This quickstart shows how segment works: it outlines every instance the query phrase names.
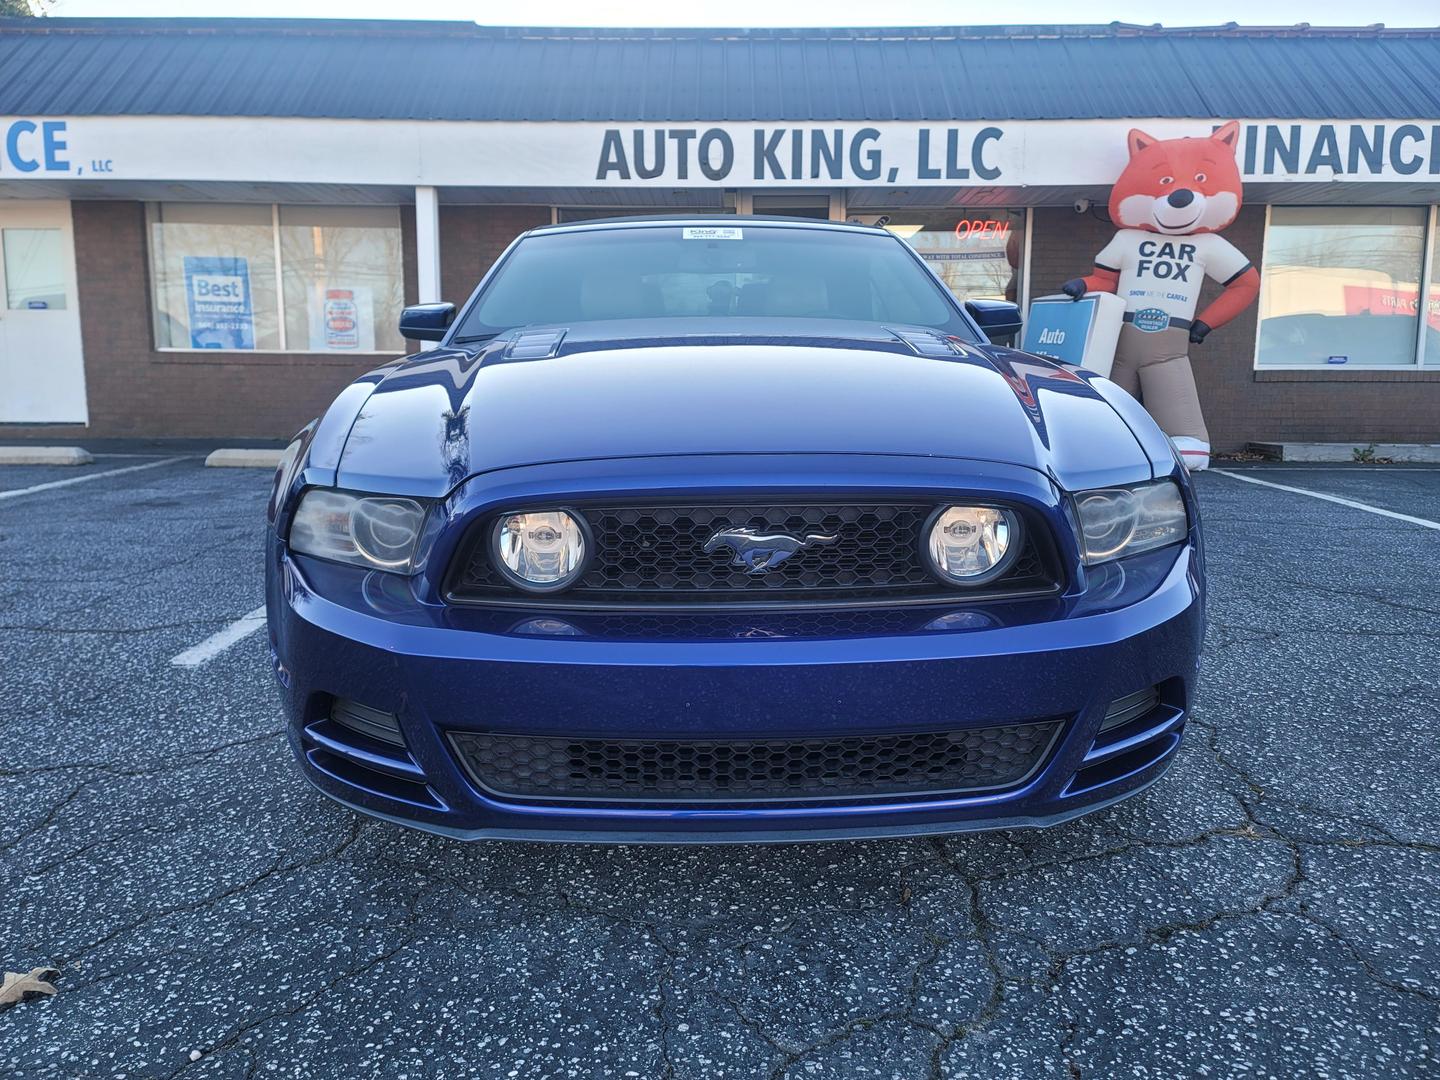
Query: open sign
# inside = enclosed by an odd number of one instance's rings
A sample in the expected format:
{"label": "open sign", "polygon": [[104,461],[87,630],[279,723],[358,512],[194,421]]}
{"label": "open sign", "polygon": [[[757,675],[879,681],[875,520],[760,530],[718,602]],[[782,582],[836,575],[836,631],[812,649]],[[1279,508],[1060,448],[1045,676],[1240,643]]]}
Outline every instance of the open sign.
{"label": "open sign", "polygon": [[992,219],[973,219],[963,218],[955,224],[954,235],[961,240],[978,239],[988,239],[1003,240],[1007,238],[1012,225],[1007,221]]}

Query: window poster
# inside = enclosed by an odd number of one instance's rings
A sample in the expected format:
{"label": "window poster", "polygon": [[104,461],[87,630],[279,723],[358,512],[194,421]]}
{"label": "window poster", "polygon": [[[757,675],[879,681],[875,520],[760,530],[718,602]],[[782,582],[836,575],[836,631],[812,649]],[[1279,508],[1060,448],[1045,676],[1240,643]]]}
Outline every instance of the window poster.
{"label": "window poster", "polygon": [[183,261],[191,348],[210,349],[253,350],[255,346],[255,332],[248,259],[241,257],[185,256]]}
{"label": "window poster", "polygon": [[316,291],[317,302],[313,298],[310,307],[309,334],[311,350],[371,352],[375,350],[374,303],[372,289],[366,285],[328,285]]}

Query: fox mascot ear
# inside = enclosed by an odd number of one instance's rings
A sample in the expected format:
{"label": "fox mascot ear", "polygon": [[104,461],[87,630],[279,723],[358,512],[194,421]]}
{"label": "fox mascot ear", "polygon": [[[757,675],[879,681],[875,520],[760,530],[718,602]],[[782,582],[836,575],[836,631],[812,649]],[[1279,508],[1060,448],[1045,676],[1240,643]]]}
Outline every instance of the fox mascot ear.
{"label": "fox mascot ear", "polygon": [[1132,129],[1128,133],[1127,140],[1130,157],[1134,157],[1159,141],[1155,138],[1137,129]]}
{"label": "fox mascot ear", "polygon": [[1233,120],[1221,126],[1212,133],[1211,139],[1221,143],[1233,150],[1237,146],[1240,127],[1238,122]]}

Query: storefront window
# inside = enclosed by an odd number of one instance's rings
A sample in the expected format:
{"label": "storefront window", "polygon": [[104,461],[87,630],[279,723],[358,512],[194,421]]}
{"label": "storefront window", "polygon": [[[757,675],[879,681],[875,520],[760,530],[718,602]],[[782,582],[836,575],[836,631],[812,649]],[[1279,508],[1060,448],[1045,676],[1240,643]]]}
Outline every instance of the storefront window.
{"label": "storefront window", "polygon": [[272,212],[269,205],[238,205],[165,203],[148,206],[156,343],[158,348],[248,350],[276,350],[281,348],[276,280]]}
{"label": "storefront window", "polygon": [[398,321],[403,305],[401,238],[398,207],[281,207],[279,212],[281,261],[284,287],[286,339],[288,349],[320,351],[404,351],[398,331]]}
{"label": "storefront window", "polygon": [[147,206],[156,346],[162,349],[210,349],[238,351],[402,352],[397,326],[404,298],[399,213],[395,207],[279,207],[252,205],[160,203]]}
{"label": "storefront window", "polygon": [[1340,366],[1403,366],[1416,364],[1419,297],[1428,210],[1421,207],[1275,207],[1271,209],[1262,269],[1257,364],[1262,367],[1327,365]]}
{"label": "storefront window", "polygon": [[1023,211],[920,213],[896,211],[889,214],[891,220],[885,227],[908,241],[931,266],[958,299],[997,299],[1018,302],[1021,290],[1025,216]]}

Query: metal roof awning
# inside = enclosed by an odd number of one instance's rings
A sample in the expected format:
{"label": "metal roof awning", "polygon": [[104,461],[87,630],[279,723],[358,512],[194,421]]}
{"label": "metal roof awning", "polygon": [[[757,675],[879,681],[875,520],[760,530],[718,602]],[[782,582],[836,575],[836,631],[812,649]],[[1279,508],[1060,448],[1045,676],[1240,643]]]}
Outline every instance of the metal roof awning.
{"label": "metal roof awning", "polygon": [[0,115],[292,117],[443,121],[744,122],[1057,120],[1150,117],[1229,119],[1250,116],[1308,119],[1440,117],[1440,29],[1220,27],[1173,29],[1125,25],[896,28],[633,30],[481,27],[465,23],[222,19],[48,19],[0,19]]}

